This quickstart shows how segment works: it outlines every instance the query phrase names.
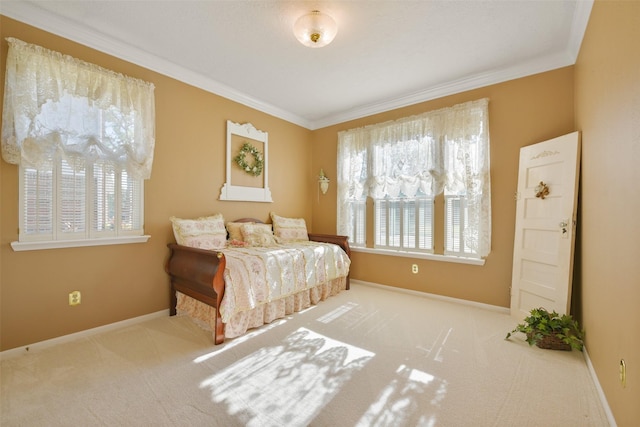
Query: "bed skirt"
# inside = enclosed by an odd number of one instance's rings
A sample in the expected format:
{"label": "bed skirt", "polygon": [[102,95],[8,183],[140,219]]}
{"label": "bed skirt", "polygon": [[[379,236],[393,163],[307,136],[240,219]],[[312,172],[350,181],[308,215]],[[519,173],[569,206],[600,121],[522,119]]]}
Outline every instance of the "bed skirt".
{"label": "bed skirt", "polygon": [[[280,299],[259,306],[251,310],[235,313],[225,325],[225,338],[233,338],[243,335],[247,330],[258,327],[291,314],[305,309],[341,292],[346,289],[347,277],[342,277],[321,284],[314,287]],[[177,315],[187,315],[198,325],[208,330],[215,331],[215,308],[179,292],[176,292],[177,298]]]}

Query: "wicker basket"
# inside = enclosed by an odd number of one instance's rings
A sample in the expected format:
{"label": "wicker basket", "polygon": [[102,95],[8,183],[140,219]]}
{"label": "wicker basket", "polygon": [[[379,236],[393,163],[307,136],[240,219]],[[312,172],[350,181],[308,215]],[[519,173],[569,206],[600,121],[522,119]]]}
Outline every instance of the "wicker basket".
{"label": "wicker basket", "polygon": [[[536,346],[543,349],[561,350],[566,351],[571,351],[571,346],[563,341],[554,334],[550,335],[543,336],[540,340],[536,342]],[[527,335],[530,339],[533,333],[529,333]]]}

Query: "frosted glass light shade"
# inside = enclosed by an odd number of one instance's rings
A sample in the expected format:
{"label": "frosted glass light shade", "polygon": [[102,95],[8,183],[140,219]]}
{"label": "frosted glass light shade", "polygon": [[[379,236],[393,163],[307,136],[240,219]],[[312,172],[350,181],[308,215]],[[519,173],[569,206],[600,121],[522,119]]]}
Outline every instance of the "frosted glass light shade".
{"label": "frosted glass light shade", "polygon": [[308,47],[317,48],[325,46],[331,42],[335,37],[337,33],[337,24],[333,18],[316,10],[311,12],[300,17],[295,23],[293,27],[294,36],[304,45]]}

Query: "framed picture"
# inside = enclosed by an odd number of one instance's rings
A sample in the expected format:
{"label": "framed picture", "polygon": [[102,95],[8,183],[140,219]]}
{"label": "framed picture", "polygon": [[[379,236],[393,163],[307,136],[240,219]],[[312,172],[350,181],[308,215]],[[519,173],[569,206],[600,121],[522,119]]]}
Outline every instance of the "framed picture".
{"label": "framed picture", "polygon": [[226,166],[226,181],[221,190],[219,200],[264,202],[273,202],[268,184],[268,133],[257,129],[250,123],[240,124],[227,120]]}

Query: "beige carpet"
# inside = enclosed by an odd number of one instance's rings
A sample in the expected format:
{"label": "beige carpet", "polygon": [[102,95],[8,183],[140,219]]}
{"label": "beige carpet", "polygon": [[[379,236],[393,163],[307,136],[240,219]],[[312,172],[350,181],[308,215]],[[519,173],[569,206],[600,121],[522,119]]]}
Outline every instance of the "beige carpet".
{"label": "beige carpet", "polygon": [[581,353],[544,350],[529,346],[520,336],[507,342],[502,338],[516,325],[508,314],[356,284],[349,290],[308,310],[259,329],[221,346],[213,346],[210,334],[192,323],[188,318],[163,317],[1,361],[1,426],[10,426],[461,426],[607,426],[607,419]]}

